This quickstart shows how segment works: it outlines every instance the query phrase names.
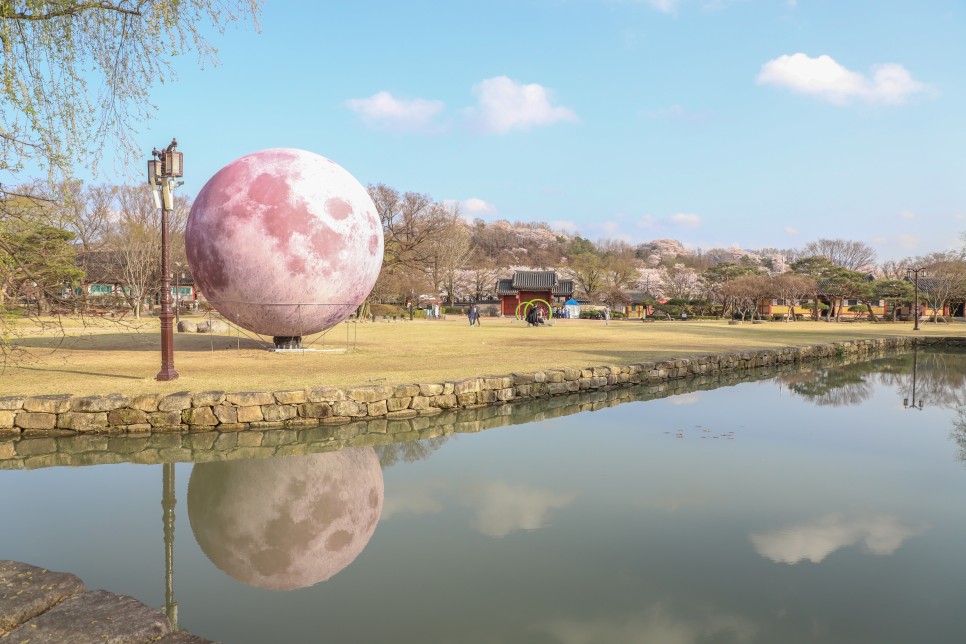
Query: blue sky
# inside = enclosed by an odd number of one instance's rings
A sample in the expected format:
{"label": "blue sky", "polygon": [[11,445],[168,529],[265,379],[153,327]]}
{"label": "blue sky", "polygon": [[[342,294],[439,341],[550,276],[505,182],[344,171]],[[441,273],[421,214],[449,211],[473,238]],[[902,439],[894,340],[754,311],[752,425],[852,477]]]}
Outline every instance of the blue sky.
{"label": "blue sky", "polygon": [[691,247],[797,247],[824,236],[869,242],[884,260],[956,247],[966,226],[966,73],[966,4],[958,0],[683,0],[295,1],[266,1],[258,33],[244,25],[212,37],[222,64],[200,70],[192,55],[176,58],[177,77],[155,87],[151,98],[160,111],[140,138],[146,152],[176,136],[185,155],[185,191],[194,195],[215,171],[243,154],[270,147],[299,147],[334,159],[364,184],[379,182],[462,204],[463,213],[488,220],[541,221],[591,239],[622,239],[633,243],[671,236]]}

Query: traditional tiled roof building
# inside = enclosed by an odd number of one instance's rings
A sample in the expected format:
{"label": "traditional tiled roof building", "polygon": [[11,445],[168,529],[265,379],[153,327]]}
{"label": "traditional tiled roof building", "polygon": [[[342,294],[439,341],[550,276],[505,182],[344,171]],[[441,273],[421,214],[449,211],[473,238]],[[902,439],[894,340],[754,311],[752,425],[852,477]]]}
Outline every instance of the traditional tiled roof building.
{"label": "traditional tiled roof building", "polygon": [[[498,279],[496,286],[496,294],[501,300],[501,314],[505,316],[514,316],[520,303],[535,300],[540,300],[552,306],[565,301],[572,296],[574,289],[573,280],[559,279],[555,271],[514,271],[513,276],[509,278]],[[541,308],[546,308],[545,304],[537,303]]]}

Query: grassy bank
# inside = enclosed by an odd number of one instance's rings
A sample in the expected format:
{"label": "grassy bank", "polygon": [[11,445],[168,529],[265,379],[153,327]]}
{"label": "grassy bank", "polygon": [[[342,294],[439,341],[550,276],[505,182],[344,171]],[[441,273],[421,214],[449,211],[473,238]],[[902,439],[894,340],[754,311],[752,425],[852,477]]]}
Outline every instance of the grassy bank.
{"label": "grassy bank", "polygon": [[677,356],[698,355],[782,346],[818,344],[840,340],[900,335],[966,335],[966,325],[925,323],[914,333],[911,323],[877,323],[773,322],[731,325],[721,321],[661,321],[650,323],[623,321],[559,320],[552,326],[530,328],[517,320],[484,318],[480,327],[470,327],[464,317],[445,320],[368,323],[343,323],[322,336],[305,338],[315,348],[334,350],[314,353],[282,354],[266,351],[271,340],[232,330],[228,335],[175,334],[175,364],[181,378],[164,384],[153,380],[160,366],[160,337],[157,319],[146,319],[136,324],[99,321],[93,325],[66,320],[63,325],[44,329],[24,321],[11,341],[26,352],[20,363],[7,366],[0,377],[0,395],[67,393],[79,394],[164,392],[217,390],[240,391],[295,389],[311,386],[432,382],[482,375],[565,367],[629,364]]}

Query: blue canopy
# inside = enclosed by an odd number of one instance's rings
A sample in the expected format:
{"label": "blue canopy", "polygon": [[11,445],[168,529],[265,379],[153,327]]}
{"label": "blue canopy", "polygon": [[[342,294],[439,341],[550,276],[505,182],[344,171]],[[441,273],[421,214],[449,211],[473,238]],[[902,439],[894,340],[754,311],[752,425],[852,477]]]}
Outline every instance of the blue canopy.
{"label": "blue canopy", "polygon": [[572,298],[567,301],[566,301],[565,305],[571,306],[574,305],[579,305],[579,302]]}

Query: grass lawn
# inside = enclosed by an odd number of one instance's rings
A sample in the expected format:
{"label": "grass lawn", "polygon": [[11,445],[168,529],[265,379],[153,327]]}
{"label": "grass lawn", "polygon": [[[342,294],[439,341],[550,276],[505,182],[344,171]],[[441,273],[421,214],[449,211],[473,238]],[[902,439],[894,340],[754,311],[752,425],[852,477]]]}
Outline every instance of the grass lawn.
{"label": "grass lawn", "polygon": [[[45,329],[25,320],[19,323],[11,343],[26,351],[25,357],[7,365],[0,374],[0,395],[68,393],[89,394],[222,390],[229,391],[263,391],[304,388],[311,386],[437,382],[474,376],[565,367],[628,364],[676,356],[701,355],[780,346],[819,344],[838,340],[914,334],[911,323],[832,323],[805,321],[730,325],[723,321],[627,321],[555,320],[553,326],[531,328],[514,319],[484,318],[480,327],[470,327],[465,317],[450,316],[448,320],[365,323],[342,323],[322,337],[310,336],[303,343],[337,352],[277,354],[264,349],[272,341],[233,329],[228,335],[175,333],[175,365],[181,378],[164,384],[153,380],[160,367],[160,336],[158,318],[147,318],[138,322],[100,320],[92,324],[64,318],[62,324]],[[966,335],[966,325],[921,323],[920,336]]]}

